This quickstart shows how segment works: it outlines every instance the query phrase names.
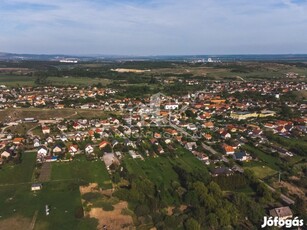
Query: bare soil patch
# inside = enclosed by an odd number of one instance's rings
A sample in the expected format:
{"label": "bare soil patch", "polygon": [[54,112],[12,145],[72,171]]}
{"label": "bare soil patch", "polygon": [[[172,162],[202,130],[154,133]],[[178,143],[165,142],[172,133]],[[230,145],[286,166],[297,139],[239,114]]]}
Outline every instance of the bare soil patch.
{"label": "bare soil patch", "polygon": [[99,222],[98,229],[103,229],[103,226],[106,225],[108,230],[109,229],[127,229],[125,230],[135,229],[134,225],[133,224],[133,220],[131,216],[122,214],[122,210],[127,209],[128,207],[128,203],[124,201],[122,201],[117,204],[114,205],[114,210],[112,211],[105,211],[101,208],[92,208],[89,213],[89,217],[98,219]]}
{"label": "bare soil patch", "polygon": [[0,229],[3,230],[28,230],[30,227],[31,223],[31,219],[20,216],[15,216],[2,220],[0,218]]}

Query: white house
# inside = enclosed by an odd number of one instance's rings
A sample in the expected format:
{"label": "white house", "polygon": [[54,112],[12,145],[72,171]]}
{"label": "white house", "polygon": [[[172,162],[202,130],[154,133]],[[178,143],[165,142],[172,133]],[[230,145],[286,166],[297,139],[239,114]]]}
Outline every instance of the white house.
{"label": "white house", "polygon": [[48,149],[47,148],[43,146],[44,147],[40,147],[37,152],[38,156],[39,155],[47,156],[48,152]]}
{"label": "white house", "polygon": [[94,149],[92,145],[88,144],[85,148],[85,153],[88,154],[92,154],[94,151]]}
{"label": "white house", "polygon": [[10,157],[11,154],[9,152],[5,151],[1,153],[1,158],[6,158]]}
{"label": "white house", "polygon": [[46,126],[43,126],[42,129],[42,133],[45,134],[50,134],[50,128]]}

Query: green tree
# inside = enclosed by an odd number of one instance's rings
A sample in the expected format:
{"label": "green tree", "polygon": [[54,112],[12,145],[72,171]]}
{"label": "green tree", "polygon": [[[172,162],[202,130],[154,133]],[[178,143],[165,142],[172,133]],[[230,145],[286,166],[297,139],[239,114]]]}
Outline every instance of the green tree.
{"label": "green tree", "polygon": [[200,230],[201,228],[200,224],[193,218],[189,218],[184,224],[185,229],[188,230]]}

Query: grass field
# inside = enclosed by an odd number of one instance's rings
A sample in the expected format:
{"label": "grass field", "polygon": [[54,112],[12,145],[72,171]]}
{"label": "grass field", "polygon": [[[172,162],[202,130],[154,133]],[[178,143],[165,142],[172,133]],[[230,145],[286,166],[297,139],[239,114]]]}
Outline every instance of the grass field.
{"label": "grass field", "polygon": [[245,167],[244,168],[244,169],[248,169],[254,172],[256,177],[260,179],[263,179],[269,176],[271,176],[277,173],[277,171],[270,168],[271,167],[263,166],[247,166]]}
{"label": "grass field", "polygon": [[274,170],[279,170],[279,168],[278,163],[282,161],[277,157],[272,156],[260,150],[249,145],[244,145],[243,148],[248,152],[253,154],[257,156],[257,158],[263,162],[263,166],[265,166],[269,167]]}
{"label": "grass field", "polygon": [[15,165],[11,164],[4,165],[0,170],[0,187],[1,185],[2,184],[15,184],[20,183],[31,182],[32,175],[36,160],[36,153],[29,153],[27,152],[22,155],[22,163],[20,164]]}
{"label": "grass field", "polygon": [[[8,218],[14,220],[14,217],[21,216],[29,220],[30,223],[35,212],[38,212],[36,223],[34,229],[51,229],[49,230],[58,229],[96,229],[92,228],[84,227],[89,220],[87,218],[80,220],[74,217],[75,208],[81,205],[81,200],[79,188],[68,182],[50,182],[43,185],[43,190],[35,193],[30,190],[30,185],[24,185],[0,187],[0,228],[1,226],[1,220],[5,220]],[[50,205],[50,215],[46,217],[45,210],[45,205]],[[30,229],[29,226],[19,226],[18,229]]]}
{"label": "grass field", "polygon": [[89,183],[98,183],[100,187],[106,189],[113,188],[110,179],[109,174],[105,166],[104,162],[100,161],[101,160],[95,161],[87,161],[84,156],[80,156],[75,159],[71,162],[57,162],[52,164],[51,180],[72,180],[70,181],[77,180],[82,180]]}
{"label": "grass field", "polygon": [[12,76],[0,75],[0,81],[2,85],[5,85],[9,87],[24,86],[33,86],[35,85],[34,82],[36,78],[35,77],[27,76]]}

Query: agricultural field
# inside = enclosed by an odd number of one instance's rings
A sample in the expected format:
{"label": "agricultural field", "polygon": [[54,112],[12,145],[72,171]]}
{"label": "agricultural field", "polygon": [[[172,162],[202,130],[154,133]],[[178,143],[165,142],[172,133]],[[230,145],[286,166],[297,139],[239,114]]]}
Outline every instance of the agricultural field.
{"label": "agricultural field", "polygon": [[109,113],[104,111],[98,110],[94,110],[72,109],[68,108],[60,109],[50,109],[28,108],[21,108],[15,109],[9,108],[11,109],[2,110],[1,113],[0,122],[11,120],[24,119],[22,118],[32,117],[39,120],[42,119],[67,118],[94,118],[96,117],[103,118],[107,117]]}
{"label": "agricultural field", "polygon": [[49,77],[47,78],[48,84],[56,86],[70,85],[79,86],[85,86],[89,85],[100,84],[103,86],[105,86],[112,82],[110,81],[112,80],[102,78],[98,78],[80,77]]}
{"label": "agricultural field", "polygon": [[7,75],[0,75],[0,79],[1,85],[5,85],[8,87],[28,86],[34,86],[35,84],[35,77],[29,76],[17,76],[11,75],[13,76]]}

